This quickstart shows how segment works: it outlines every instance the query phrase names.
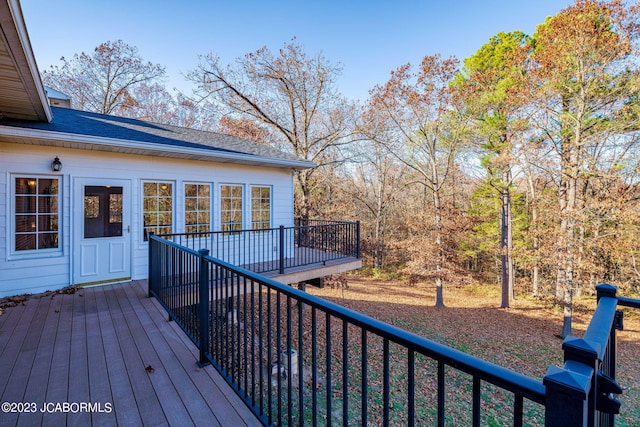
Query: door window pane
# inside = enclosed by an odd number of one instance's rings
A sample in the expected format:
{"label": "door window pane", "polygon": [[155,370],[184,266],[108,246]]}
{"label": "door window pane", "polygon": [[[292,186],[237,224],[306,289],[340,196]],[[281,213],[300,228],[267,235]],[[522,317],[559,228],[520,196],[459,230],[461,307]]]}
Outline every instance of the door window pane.
{"label": "door window pane", "polygon": [[122,236],[122,187],[106,186],[85,186],[84,191],[84,239],[93,238],[116,237]]}

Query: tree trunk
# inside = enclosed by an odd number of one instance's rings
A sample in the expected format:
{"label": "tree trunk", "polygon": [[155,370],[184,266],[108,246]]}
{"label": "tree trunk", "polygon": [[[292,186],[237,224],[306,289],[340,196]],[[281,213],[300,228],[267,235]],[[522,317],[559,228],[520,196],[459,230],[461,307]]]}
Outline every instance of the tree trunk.
{"label": "tree trunk", "polygon": [[539,296],[539,273],[540,257],[539,250],[538,227],[538,208],[537,203],[536,190],[530,168],[527,166],[527,181],[529,189],[530,199],[528,202],[531,207],[531,223],[533,230],[532,244],[534,255],[534,262],[532,272],[532,295],[535,297]]}
{"label": "tree trunk", "polygon": [[534,205],[532,209],[532,219],[534,234],[533,241],[534,261],[532,283],[532,293],[535,298],[539,295],[539,271],[540,257],[539,250],[538,227],[538,218],[537,220],[538,212],[537,207],[534,199]]}
{"label": "tree trunk", "polygon": [[510,179],[510,172],[508,166],[503,172],[502,180],[501,215],[501,267],[502,273],[501,277],[502,289],[502,295],[501,308],[509,308],[513,297],[513,270],[512,247],[511,207],[511,198],[509,185]]}
{"label": "tree trunk", "polygon": [[562,339],[572,334],[572,307],[574,288],[574,257],[576,214],[575,209],[577,200],[577,167],[574,160],[578,154],[574,152],[569,152],[563,161],[564,171],[560,186],[559,199],[561,220],[558,253],[558,271],[556,285],[556,296],[563,308],[563,325],[561,335]]}
{"label": "tree trunk", "polygon": [[309,175],[307,171],[301,171],[296,174],[298,183],[300,188],[301,200],[299,216],[304,219],[310,219],[310,191],[310,179]]}
{"label": "tree trunk", "polygon": [[433,191],[433,201],[435,209],[436,233],[437,256],[436,269],[436,288],[435,307],[441,308],[445,307],[443,296],[443,286],[442,277],[441,277],[444,264],[443,230],[441,207],[441,203],[439,191]]}

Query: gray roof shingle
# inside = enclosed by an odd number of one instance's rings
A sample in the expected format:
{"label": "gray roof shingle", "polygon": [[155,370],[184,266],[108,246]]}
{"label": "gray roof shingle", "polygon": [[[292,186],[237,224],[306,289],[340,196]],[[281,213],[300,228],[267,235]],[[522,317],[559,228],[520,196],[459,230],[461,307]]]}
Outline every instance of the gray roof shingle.
{"label": "gray roof shingle", "polygon": [[117,140],[158,144],[159,148],[163,146],[173,146],[198,149],[223,153],[235,153],[252,157],[262,157],[270,159],[295,162],[306,162],[291,154],[280,151],[269,146],[249,141],[230,135],[181,127],[147,122],[134,119],[105,115],[83,111],[56,107],[51,107],[53,114],[53,119],[50,123],[8,119],[0,119],[0,125],[65,134],[70,134],[82,136],[108,138]]}

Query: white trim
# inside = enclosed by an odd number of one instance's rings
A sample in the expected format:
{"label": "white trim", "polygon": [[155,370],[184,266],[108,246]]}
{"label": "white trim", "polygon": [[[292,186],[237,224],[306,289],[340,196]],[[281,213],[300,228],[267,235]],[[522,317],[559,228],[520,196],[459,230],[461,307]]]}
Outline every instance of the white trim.
{"label": "white trim", "polygon": [[144,217],[145,213],[144,202],[145,197],[144,188],[144,184],[147,183],[161,184],[163,183],[172,185],[171,198],[171,213],[172,211],[171,233],[176,233],[176,209],[177,187],[177,180],[157,179],[149,179],[141,178],[139,181],[139,187],[140,191],[139,195],[140,219],[140,228],[139,232],[141,233],[139,236],[140,248],[148,247],[148,238],[146,241],[144,237],[145,228]]}
{"label": "white trim", "polygon": [[[200,181],[182,181],[182,208],[183,216],[181,219],[181,230],[176,232],[181,233],[186,233],[187,224],[186,223],[186,216],[187,212],[186,205],[186,185],[196,185],[205,186],[205,185],[209,187],[209,218],[208,231],[213,230],[213,221],[214,217],[213,206],[214,202],[213,199],[214,183],[210,182]],[[199,212],[197,209],[195,213]]]}
{"label": "white trim", "polygon": [[[4,125],[0,125],[0,135],[18,138],[27,138],[29,143],[49,142],[47,145],[94,150],[121,152],[125,149],[134,154],[154,155],[210,161],[226,162],[297,169],[311,168],[316,166],[310,161],[280,159],[251,154],[230,152],[223,149],[218,150],[214,147],[208,148],[196,148],[118,139],[78,134],[73,134],[36,129],[20,128]],[[32,141],[36,138],[40,141]]]}
{"label": "white trim", "polygon": [[273,207],[274,193],[272,185],[264,184],[250,184],[249,192],[249,206],[250,210],[249,215],[250,228],[253,229],[253,201],[252,188],[269,188],[269,227],[266,228],[274,228]]}
{"label": "white trim", "polygon": [[[248,229],[246,222],[248,215],[250,218],[250,212],[247,216],[247,206],[248,204],[246,198],[247,191],[246,190],[247,185],[244,183],[235,183],[223,182],[218,184],[219,196],[218,200],[219,226],[219,231],[223,231],[222,212],[223,212],[222,205],[222,186],[236,187],[240,187],[242,191],[242,194],[240,199],[242,204],[240,211],[242,215],[241,228],[239,229],[243,230]],[[229,212],[235,212],[230,209]]]}
{"label": "white trim", "polygon": [[[33,259],[52,258],[64,256],[63,221],[63,191],[64,181],[62,175],[58,175],[31,173],[8,173],[8,189],[7,230],[7,245],[6,252],[8,261]],[[15,222],[16,212],[16,187],[15,180],[19,178],[54,179],[58,181],[57,207],[58,223],[58,247],[54,248],[37,249],[17,251],[15,248],[16,238]],[[35,234],[37,239],[38,233]]]}

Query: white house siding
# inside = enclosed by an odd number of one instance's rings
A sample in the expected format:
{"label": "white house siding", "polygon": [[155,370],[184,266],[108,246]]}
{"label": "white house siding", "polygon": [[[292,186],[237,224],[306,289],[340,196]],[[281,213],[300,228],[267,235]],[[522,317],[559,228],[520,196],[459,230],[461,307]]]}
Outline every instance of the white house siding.
{"label": "white house siding", "polygon": [[[126,179],[131,181],[131,279],[146,279],[148,272],[148,243],[143,241],[142,206],[142,185],[144,181],[165,181],[173,183],[173,220],[174,232],[184,232],[184,183],[212,183],[211,210],[214,231],[220,227],[220,215],[219,184],[240,184],[244,186],[244,228],[250,228],[250,185],[272,186],[272,227],[293,225],[293,189],[292,170],[284,168],[273,168],[225,163],[186,160],[95,151],[67,149],[0,142],[0,297],[24,293],[34,293],[61,288],[73,283],[72,265],[74,261],[73,234],[73,215],[82,215],[82,207],[72,207],[73,198],[73,183],[76,178]],[[14,174],[21,174],[45,176],[57,175],[62,177],[61,187],[62,213],[60,220],[62,250],[54,254],[32,255],[28,257],[12,253],[10,246],[14,218],[10,208],[12,204],[11,183]],[[58,155],[64,167],[59,174],[51,172],[50,163]]]}

